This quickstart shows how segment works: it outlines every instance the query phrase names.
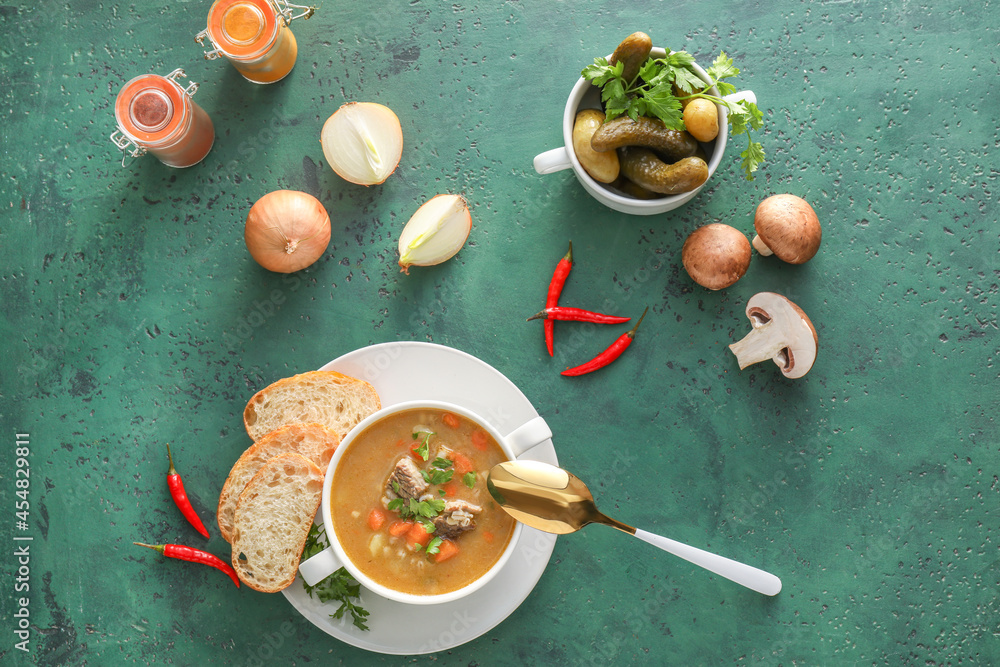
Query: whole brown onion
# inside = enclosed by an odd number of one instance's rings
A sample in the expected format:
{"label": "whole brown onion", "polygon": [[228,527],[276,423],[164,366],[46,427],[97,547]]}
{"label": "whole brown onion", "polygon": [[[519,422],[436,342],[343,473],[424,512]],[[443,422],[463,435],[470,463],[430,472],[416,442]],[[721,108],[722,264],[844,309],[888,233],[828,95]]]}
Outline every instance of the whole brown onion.
{"label": "whole brown onion", "polygon": [[245,229],[245,242],[252,257],[264,268],[278,273],[290,273],[308,267],[321,257],[328,245],[331,237],[331,224],[329,216],[321,203],[315,197],[299,191],[279,190],[264,195],[253,205],[248,214]]}

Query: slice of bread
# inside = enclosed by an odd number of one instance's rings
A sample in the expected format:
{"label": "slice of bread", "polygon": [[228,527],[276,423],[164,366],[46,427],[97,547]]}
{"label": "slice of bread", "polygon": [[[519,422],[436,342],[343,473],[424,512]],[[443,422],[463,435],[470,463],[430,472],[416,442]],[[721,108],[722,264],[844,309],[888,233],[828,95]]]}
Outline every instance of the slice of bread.
{"label": "slice of bread", "polygon": [[217,520],[221,535],[227,542],[231,542],[232,537],[234,512],[239,496],[250,480],[270,458],[289,452],[298,453],[311,461],[325,474],[331,458],[340,441],[338,436],[320,423],[294,424],[282,427],[265,435],[245,451],[231,469],[221,492],[217,512]]}
{"label": "slice of bread", "polygon": [[324,476],[316,465],[301,455],[294,453],[285,453],[270,459],[253,477],[240,495],[235,511],[231,562],[240,579],[251,588],[263,592],[278,592],[289,586],[294,580],[308,533],[321,500]]}
{"label": "slice of bread", "polygon": [[259,391],[251,398],[244,411],[244,422],[247,432],[255,442],[268,433],[288,424],[319,422],[343,438],[351,428],[367,416],[381,408],[381,403],[378,395],[370,383],[332,371],[312,371],[280,380]]}

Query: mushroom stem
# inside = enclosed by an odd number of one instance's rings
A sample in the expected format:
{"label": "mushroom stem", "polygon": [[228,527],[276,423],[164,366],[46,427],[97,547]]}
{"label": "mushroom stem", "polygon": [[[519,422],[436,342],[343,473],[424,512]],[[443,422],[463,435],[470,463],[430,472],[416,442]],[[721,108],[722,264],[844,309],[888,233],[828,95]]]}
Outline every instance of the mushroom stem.
{"label": "mushroom stem", "polygon": [[770,330],[774,327],[773,320],[753,329],[741,340],[727,347],[735,354],[741,370],[753,364],[771,359],[775,359],[789,343],[781,335],[781,329]]}
{"label": "mushroom stem", "polygon": [[763,242],[759,235],[755,235],[752,241],[753,247],[763,256],[769,256],[773,254],[772,250]]}

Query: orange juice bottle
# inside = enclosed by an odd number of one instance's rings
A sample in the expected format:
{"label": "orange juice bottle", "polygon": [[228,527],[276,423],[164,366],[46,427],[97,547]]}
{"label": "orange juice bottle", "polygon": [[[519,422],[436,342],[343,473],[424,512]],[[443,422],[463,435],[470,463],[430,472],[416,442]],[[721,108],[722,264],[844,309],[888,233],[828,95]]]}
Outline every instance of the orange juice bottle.
{"label": "orange juice bottle", "polygon": [[124,154],[122,164],[127,156],[138,157],[148,151],[170,167],[188,167],[200,162],[209,152],[214,142],[214,127],[207,113],[191,99],[199,86],[193,82],[183,89],[177,79],[185,76],[183,69],[176,69],[165,77],[154,74],[139,76],[126,83],[119,92],[115,104],[115,116],[118,128],[111,136],[111,140]]}
{"label": "orange juice bottle", "polygon": [[[267,84],[281,80],[290,72],[295,63],[297,52],[296,39],[288,26],[291,21],[300,17],[308,19],[314,12],[314,8],[291,4],[282,0],[215,0],[208,13],[207,28],[196,35],[195,40],[202,45],[207,37],[214,49],[205,53],[206,59],[226,58],[244,78],[254,83]],[[292,15],[295,8],[303,11],[297,15]]]}

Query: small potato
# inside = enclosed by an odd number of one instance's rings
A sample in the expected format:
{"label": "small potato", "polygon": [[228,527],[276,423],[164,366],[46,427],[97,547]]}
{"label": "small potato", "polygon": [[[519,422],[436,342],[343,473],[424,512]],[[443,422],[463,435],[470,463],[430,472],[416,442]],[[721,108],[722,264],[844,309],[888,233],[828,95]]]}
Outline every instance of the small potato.
{"label": "small potato", "polygon": [[611,183],[618,177],[620,168],[618,156],[616,151],[600,152],[595,151],[591,144],[592,137],[604,122],[605,116],[603,112],[593,109],[587,109],[578,112],[575,119],[573,134],[573,147],[577,157],[587,173],[596,180],[603,183]]}
{"label": "small potato", "polygon": [[694,98],[683,111],[683,122],[688,132],[696,139],[701,142],[713,141],[719,134],[718,109],[715,103],[703,98]]}

